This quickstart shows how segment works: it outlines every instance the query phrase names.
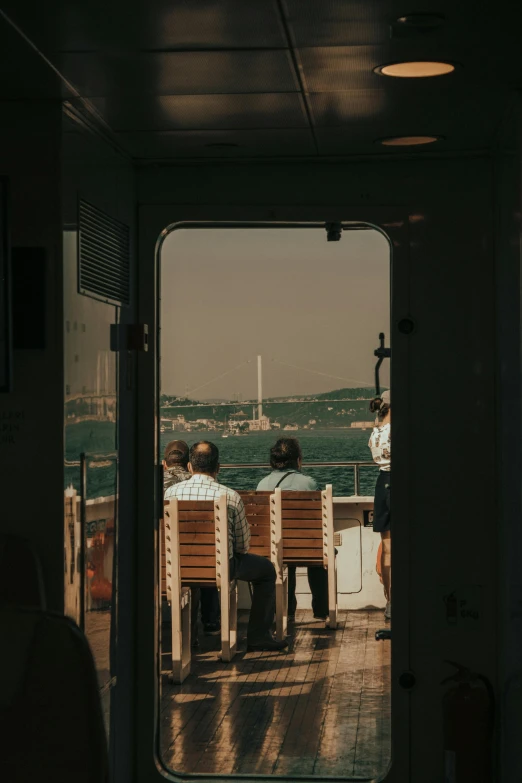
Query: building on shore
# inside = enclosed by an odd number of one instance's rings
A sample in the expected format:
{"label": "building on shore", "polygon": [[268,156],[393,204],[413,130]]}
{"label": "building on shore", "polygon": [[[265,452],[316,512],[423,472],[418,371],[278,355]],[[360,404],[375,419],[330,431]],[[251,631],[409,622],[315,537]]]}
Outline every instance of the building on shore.
{"label": "building on shore", "polygon": [[188,424],[186,420],[184,415],[179,415],[175,418],[165,417],[160,418],[160,428],[162,432],[173,430],[176,431],[183,431],[189,429]]}
{"label": "building on shore", "polygon": [[369,421],[357,421],[351,423],[350,427],[354,429],[363,429],[361,430],[371,429],[375,426],[373,421],[367,422]]}
{"label": "building on shore", "polygon": [[249,431],[267,431],[271,429],[270,419],[267,416],[263,415],[260,418],[254,419],[248,421]]}

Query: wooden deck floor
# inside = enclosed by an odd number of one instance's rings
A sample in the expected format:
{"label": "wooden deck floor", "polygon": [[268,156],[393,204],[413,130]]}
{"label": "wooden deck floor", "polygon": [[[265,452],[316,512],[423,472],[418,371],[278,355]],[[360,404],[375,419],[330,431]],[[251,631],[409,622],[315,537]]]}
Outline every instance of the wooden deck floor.
{"label": "wooden deck floor", "polygon": [[[383,625],[382,611],[341,612],[340,627],[335,631],[326,631],[323,624],[311,621],[311,611],[298,611],[287,654],[240,652],[230,664],[217,661],[219,639],[201,637],[201,648],[194,651],[192,675],[180,686],[171,686],[163,676],[161,710],[161,744],[163,760],[169,768],[187,773],[306,775],[370,778],[386,771],[390,758],[390,642],[375,642],[374,631]],[[164,670],[168,669],[168,655],[164,655]]]}

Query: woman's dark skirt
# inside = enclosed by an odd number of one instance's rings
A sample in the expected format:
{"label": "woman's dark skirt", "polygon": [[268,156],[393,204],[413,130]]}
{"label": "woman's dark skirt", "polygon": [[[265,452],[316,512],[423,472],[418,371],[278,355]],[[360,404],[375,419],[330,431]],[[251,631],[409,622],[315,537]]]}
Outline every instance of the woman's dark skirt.
{"label": "woman's dark skirt", "polygon": [[391,530],[391,512],[390,508],[391,490],[391,471],[384,471],[380,470],[376,484],[374,502],[374,507],[373,526],[374,532],[379,533],[385,532]]}

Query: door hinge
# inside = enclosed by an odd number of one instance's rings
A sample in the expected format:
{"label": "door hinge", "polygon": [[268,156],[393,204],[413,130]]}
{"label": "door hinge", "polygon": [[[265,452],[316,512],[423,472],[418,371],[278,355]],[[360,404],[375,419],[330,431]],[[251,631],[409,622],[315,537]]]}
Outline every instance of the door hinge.
{"label": "door hinge", "polygon": [[148,351],[148,324],[110,324],[110,347],[111,351],[120,351],[124,350],[131,351]]}

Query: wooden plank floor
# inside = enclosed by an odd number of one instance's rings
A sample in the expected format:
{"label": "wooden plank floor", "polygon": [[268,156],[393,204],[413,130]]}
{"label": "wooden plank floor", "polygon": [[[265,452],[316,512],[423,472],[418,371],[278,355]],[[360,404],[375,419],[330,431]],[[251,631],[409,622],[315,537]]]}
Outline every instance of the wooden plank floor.
{"label": "wooden plank floor", "polygon": [[[340,612],[340,627],[335,631],[325,630],[323,623],[312,622],[311,611],[297,612],[296,623],[290,627],[291,639],[288,653],[247,653],[242,650],[230,664],[224,664],[217,659],[220,645],[218,637],[201,637],[201,648],[194,651],[192,675],[180,686],[169,685],[165,674],[162,679],[161,722],[161,744],[163,760],[169,768],[186,773],[306,775],[370,778],[386,771],[390,758],[390,642],[375,642],[375,629],[384,626],[382,611]],[[168,671],[169,655],[163,654],[163,671]],[[245,619],[241,617],[240,633],[246,631]]]}

